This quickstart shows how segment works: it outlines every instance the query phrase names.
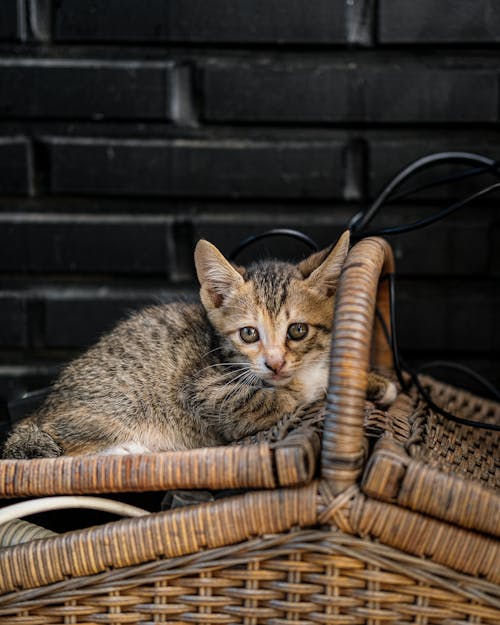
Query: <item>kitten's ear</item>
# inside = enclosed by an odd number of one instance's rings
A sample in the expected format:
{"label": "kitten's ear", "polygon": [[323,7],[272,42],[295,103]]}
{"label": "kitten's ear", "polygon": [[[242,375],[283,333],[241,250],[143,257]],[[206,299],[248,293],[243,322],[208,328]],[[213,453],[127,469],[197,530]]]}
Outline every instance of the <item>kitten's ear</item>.
{"label": "kitten's ear", "polygon": [[322,264],[329,254],[332,248],[327,248],[312,254],[298,264],[297,267],[304,279],[309,277],[313,271],[319,267]]}
{"label": "kitten's ear", "polygon": [[349,249],[350,234],[349,231],[345,231],[331,251],[325,250],[318,252],[301,262],[298,267],[302,274],[305,275],[305,281],[308,286],[320,292],[325,296],[330,297],[335,293],[342,268]]}
{"label": "kitten's ear", "polygon": [[241,272],[228,261],[214,245],[205,240],[200,240],[195,249],[194,257],[197,274],[201,287],[201,294],[202,302],[206,305],[218,308],[222,305],[225,296],[231,291],[241,285],[244,281]]}

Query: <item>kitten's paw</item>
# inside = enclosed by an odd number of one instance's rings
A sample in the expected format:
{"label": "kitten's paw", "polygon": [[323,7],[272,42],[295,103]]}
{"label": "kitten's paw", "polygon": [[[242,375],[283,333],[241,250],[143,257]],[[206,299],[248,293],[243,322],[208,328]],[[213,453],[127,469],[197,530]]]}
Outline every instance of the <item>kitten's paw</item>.
{"label": "kitten's paw", "polygon": [[395,383],[385,377],[371,371],[368,376],[367,398],[383,408],[389,407],[396,399],[398,391]]}
{"label": "kitten's paw", "polygon": [[386,388],[384,393],[381,398],[376,400],[376,403],[385,408],[391,406],[396,399],[398,393],[396,384],[393,382],[389,382]]}
{"label": "kitten's paw", "polygon": [[28,459],[57,457],[62,455],[63,451],[59,444],[48,434],[40,429],[34,422],[24,422],[15,428],[5,443],[2,452],[2,457],[6,459]]}

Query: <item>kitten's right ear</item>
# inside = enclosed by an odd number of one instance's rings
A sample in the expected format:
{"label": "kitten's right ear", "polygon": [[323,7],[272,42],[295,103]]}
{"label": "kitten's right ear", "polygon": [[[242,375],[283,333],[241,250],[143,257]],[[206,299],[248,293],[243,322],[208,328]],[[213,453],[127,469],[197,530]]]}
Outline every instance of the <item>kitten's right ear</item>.
{"label": "kitten's right ear", "polygon": [[244,280],[241,274],[221,253],[214,245],[205,240],[200,240],[195,249],[194,257],[197,274],[201,287],[201,298],[204,305],[211,307],[219,308],[222,304],[225,296],[231,291],[243,284]]}
{"label": "kitten's right ear", "polygon": [[[311,288],[329,297],[335,293],[343,265],[349,249],[350,235],[349,231],[345,231],[341,236],[333,248],[328,250],[327,256],[323,256],[324,252],[319,252],[299,264],[299,269],[303,274],[306,273],[305,283]],[[320,262],[319,266],[309,272],[316,262]]]}

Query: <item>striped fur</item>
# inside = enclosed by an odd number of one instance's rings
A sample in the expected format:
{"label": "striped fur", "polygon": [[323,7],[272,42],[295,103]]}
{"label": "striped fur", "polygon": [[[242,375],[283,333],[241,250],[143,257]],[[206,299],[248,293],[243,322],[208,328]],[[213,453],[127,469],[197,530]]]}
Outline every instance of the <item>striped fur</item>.
{"label": "striped fur", "polygon": [[[11,434],[4,448],[4,457],[36,457],[104,452],[121,453],[182,449],[224,444],[270,426],[286,413],[295,410],[299,404],[316,401],[324,395],[327,382],[327,357],[330,343],[335,289],[348,248],[348,233],[345,233],[334,248],[314,255],[297,265],[272,260],[256,263],[244,269],[231,265],[212,244],[200,240],[195,252],[195,262],[201,286],[201,303],[176,303],[146,308],[119,324],[85,353],[67,366],[58,379],[52,393],[38,412],[19,424]],[[288,328],[295,323],[307,324],[308,334],[299,340],[289,339]],[[243,342],[239,331],[245,327],[257,328],[260,339],[253,343]]]}

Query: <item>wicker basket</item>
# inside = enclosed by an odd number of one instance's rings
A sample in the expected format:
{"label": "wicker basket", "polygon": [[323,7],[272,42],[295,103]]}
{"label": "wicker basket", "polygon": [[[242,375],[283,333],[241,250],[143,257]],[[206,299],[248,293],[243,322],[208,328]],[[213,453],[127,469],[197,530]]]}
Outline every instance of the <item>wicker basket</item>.
{"label": "wicker basket", "polygon": [[[361,241],[348,254],[337,298],[330,381],[320,446],[316,427],[299,427],[276,439],[243,446],[138,456],[70,458],[0,462],[0,495],[6,498],[61,493],[92,493],[181,488],[248,488],[247,492],[210,502],[93,527],[0,550],[0,622],[9,624],[88,623],[189,623],[302,624],[462,623],[500,624],[500,498],[498,492],[498,434],[449,423],[424,405],[413,391],[401,395],[387,413],[366,404],[366,384],[370,358],[374,367],[390,370],[391,356],[375,313],[375,303],[387,318],[389,289],[380,276],[393,270],[391,250],[383,240],[372,238]],[[424,380],[436,402],[464,416],[500,423],[500,406],[429,379]]]}

